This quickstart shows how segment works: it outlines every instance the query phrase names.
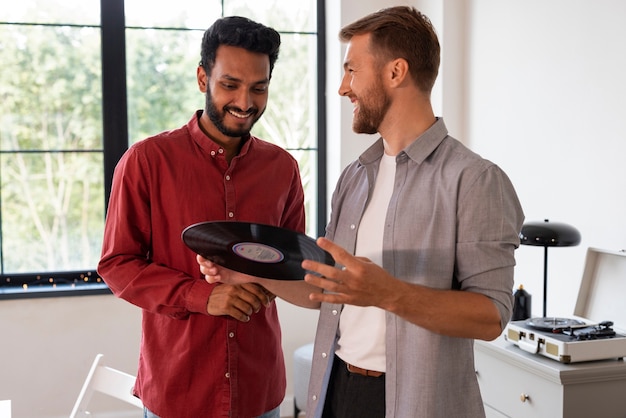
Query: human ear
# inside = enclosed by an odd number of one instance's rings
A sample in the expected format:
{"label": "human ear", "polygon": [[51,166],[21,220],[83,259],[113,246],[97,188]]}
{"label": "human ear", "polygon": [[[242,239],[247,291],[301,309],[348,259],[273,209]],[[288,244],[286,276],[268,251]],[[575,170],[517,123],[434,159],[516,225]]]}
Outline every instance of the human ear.
{"label": "human ear", "polygon": [[197,69],[197,80],[199,89],[202,93],[206,93],[207,91],[207,86],[208,78],[205,70],[202,66],[198,66]]}
{"label": "human ear", "polygon": [[408,62],[402,58],[397,58],[397,59],[390,61],[388,65],[389,71],[389,80],[392,87],[397,86],[401,84],[407,79],[409,70]]}

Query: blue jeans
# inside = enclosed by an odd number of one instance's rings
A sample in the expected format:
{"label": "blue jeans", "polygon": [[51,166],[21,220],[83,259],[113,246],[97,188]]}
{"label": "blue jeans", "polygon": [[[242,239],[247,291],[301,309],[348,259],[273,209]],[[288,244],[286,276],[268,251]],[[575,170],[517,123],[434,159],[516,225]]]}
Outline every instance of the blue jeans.
{"label": "blue jeans", "polygon": [[[269,411],[258,417],[259,418],[280,418],[280,407],[278,407],[273,410]],[[143,417],[146,418],[160,418],[145,407],[144,408],[144,413]]]}
{"label": "blue jeans", "polygon": [[280,418],[280,406],[272,410],[267,412],[258,417],[259,418]]}

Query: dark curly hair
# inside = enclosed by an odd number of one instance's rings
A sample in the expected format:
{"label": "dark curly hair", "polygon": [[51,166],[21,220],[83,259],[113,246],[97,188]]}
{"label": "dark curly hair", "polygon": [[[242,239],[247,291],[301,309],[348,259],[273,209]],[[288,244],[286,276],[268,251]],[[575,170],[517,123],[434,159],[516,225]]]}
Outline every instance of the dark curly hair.
{"label": "dark curly hair", "polygon": [[203,38],[201,48],[201,60],[199,64],[204,68],[207,74],[210,74],[215,62],[216,52],[220,45],[225,45],[244,48],[249,51],[269,55],[270,71],[271,76],[274,65],[278,57],[281,41],[279,33],[274,29],[253,21],[245,17],[235,16],[220,18],[212,24],[205,32]]}

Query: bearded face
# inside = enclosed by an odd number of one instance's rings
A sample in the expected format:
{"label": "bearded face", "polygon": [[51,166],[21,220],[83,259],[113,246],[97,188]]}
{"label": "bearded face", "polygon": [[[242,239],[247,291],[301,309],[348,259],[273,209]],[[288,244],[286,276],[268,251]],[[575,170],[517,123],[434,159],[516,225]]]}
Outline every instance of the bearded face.
{"label": "bearded face", "polygon": [[208,116],[211,121],[220,132],[226,136],[231,137],[242,137],[248,135],[254,125],[262,115],[265,109],[260,109],[253,106],[247,109],[240,109],[236,107],[227,105],[219,109],[216,104],[213,95],[209,89],[207,89],[206,100],[206,111]]}
{"label": "bearded face", "polygon": [[390,99],[383,87],[380,78],[376,76],[374,84],[360,92],[354,92],[358,101],[358,106],[355,110],[353,117],[353,132],[358,133],[373,134],[377,133],[382,122],[390,106]]}
{"label": "bearded face", "polygon": [[243,48],[226,45],[220,45],[216,51],[215,61],[208,68],[200,65],[197,70],[198,89],[205,94],[204,128],[207,134],[223,145],[233,139],[238,140],[242,137],[248,135],[265,110],[268,103],[270,78],[271,74],[268,55],[247,50]]}

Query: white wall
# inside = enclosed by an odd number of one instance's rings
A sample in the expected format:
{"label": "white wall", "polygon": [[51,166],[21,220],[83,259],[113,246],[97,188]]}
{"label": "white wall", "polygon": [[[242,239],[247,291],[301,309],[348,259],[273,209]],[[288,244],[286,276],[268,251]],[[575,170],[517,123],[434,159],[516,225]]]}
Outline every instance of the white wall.
{"label": "white wall", "polygon": [[[467,139],[470,147],[502,166],[508,173],[516,187],[528,220],[540,221],[544,219],[572,224],[581,231],[582,241],[578,247],[549,249],[548,298],[548,315],[571,315],[577,295],[587,247],[596,247],[617,250],[626,248],[626,80],[626,54],[624,50],[626,3],[620,0],[518,0],[514,1],[474,0],[468,10],[468,64],[465,76],[469,94],[467,113],[468,126]],[[533,314],[540,316],[542,312],[543,247],[522,246],[518,252],[517,283],[523,283],[533,296]]]}
{"label": "white wall", "polygon": [[[442,46],[442,67],[433,94],[433,104],[437,114],[443,116],[451,134],[485,157],[497,163],[509,174],[517,190],[528,221],[548,220],[573,224],[581,233],[583,242],[577,247],[549,249],[548,283],[548,315],[568,316],[573,313],[587,248],[596,247],[617,250],[626,248],[626,81],[626,55],[623,44],[626,28],[621,23],[626,17],[626,2],[619,0],[594,1],[590,0],[416,0],[394,3],[415,5],[430,17],[438,32]],[[351,107],[347,99],[342,98],[340,123],[329,125],[329,159],[339,152],[342,166],[353,160],[374,139],[350,133]],[[521,246],[517,252],[516,287],[521,283],[533,296],[533,315],[542,315],[543,247]],[[345,0],[341,7],[362,13],[395,4],[387,1],[366,2],[366,11],[360,7],[352,9]],[[331,102],[338,86],[329,75],[328,95]],[[330,173],[329,182],[337,177],[339,173]]]}
{"label": "white wall", "polygon": [[12,399],[12,418],[40,418],[67,417],[70,412],[96,353],[104,353],[106,362],[111,366],[135,374],[140,335],[139,309],[110,295],[91,296],[6,300],[0,300],[0,399]]}
{"label": "white wall", "polygon": [[[11,399],[12,418],[46,418],[67,417],[70,412],[96,353],[104,353],[106,364],[136,375],[141,330],[140,309],[112,295],[93,296],[7,300],[0,301],[0,399]],[[287,398],[283,409],[288,413],[293,412],[292,366],[293,352],[297,347],[313,341],[318,311],[299,308],[278,300],[279,314],[283,331],[283,343],[288,379]],[[114,415],[116,411],[126,409],[122,404],[97,404],[99,411],[104,410],[117,417],[141,417],[141,413]]]}

